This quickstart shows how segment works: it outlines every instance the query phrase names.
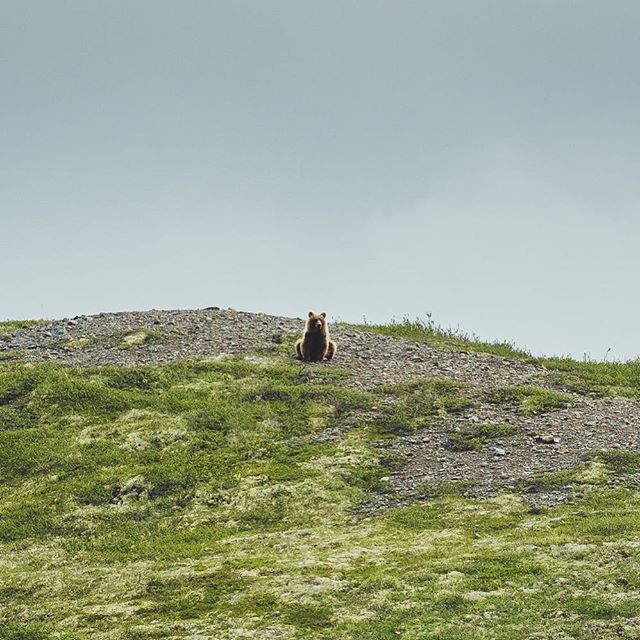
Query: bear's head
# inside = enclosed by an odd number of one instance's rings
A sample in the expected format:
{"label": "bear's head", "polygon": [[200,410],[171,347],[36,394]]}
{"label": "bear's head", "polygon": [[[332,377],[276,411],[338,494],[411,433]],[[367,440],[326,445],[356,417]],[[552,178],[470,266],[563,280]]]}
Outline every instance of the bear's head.
{"label": "bear's head", "polygon": [[313,333],[321,333],[326,331],[327,322],[326,321],[326,313],[315,314],[312,310],[308,314],[308,318],[306,324],[306,331]]}

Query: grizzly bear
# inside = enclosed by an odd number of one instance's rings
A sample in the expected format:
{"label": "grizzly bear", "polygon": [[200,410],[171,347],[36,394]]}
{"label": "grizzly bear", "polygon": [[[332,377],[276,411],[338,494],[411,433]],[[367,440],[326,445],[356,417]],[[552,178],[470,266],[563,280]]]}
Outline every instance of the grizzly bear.
{"label": "grizzly bear", "polygon": [[306,361],[318,361],[329,360],[336,354],[336,343],[329,338],[329,331],[325,311],[318,315],[310,310],[307,320],[303,337],[295,343],[297,358]]}

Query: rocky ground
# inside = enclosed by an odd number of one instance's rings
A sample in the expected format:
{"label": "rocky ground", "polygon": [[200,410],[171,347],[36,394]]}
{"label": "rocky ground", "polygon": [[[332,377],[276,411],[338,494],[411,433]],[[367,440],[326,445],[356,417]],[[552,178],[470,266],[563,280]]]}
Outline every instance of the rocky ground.
{"label": "rocky ground", "polygon": [[[434,349],[422,343],[332,326],[332,335],[338,344],[338,354],[333,362],[307,366],[336,366],[352,372],[345,384],[368,391],[379,385],[446,377],[466,384],[476,399],[472,406],[459,413],[437,419],[414,435],[391,439],[380,446],[404,456],[408,461],[402,469],[389,475],[388,481],[396,492],[379,500],[382,506],[417,495],[427,483],[462,482],[472,495],[483,496],[521,485],[536,474],[574,467],[591,452],[607,449],[640,450],[640,404],[633,401],[573,393],[570,407],[526,417],[514,407],[483,402],[483,393],[490,389],[526,385],[558,389],[554,374],[543,367],[480,353]],[[304,320],[241,312],[213,307],[208,309],[109,313],[65,319],[0,336],[0,360],[40,361],[49,360],[76,366],[157,364],[177,359],[210,358],[225,354],[252,354],[277,350],[302,331]],[[486,423],[514,425],[514,434],[487,443],[476,451],[455,451],[450,448],[448,434]],[[536,500],[552,504],[572,498],[572,486],[537,493]]]}
{"label": "rocky ground", "polygon": [[[605,450],[640,451],[640,407],[637,402],[624,399],[600,399],[574,394],[574,403],[568,408],[525,418],[509,408],[482,405],[451,417],[444,418],[426,432],[406,437],[390,447],[408,457],[409,461],[406,467],[391,480],[400,494],[410,497],[424,489],[425,484],[456,481],[469,487],[466,494],[485,498],[502,490],[525,489],[531,487],[530,501],[540,504],[555,504],[568,501],[574,494],[574,487],[570,485],[553,488],[535,488],[535,482],[531,482],[536,475],[571,468],[582,463],[594,453]],[[478,423],[506,423],[517,427],[513,435],[492,441],[477,451],[450,451],[448,433],[467,429]]]}

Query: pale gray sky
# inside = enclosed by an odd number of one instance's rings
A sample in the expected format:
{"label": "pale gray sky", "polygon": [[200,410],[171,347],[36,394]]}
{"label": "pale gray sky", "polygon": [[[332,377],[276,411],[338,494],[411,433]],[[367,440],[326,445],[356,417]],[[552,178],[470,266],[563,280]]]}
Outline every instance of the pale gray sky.
{"label": "pale gray sky", "polygon": [[0,318],[57,317],[116,310],[217,306],[295,316],[326,309],[332,319],[381,321],[432,312],[438,322],[478,333],[482,338],[511,340],[538,353],[602,356],[610,346],[618,359],[640,355],[637,242],[640,235],[640,70],[640,4],[634,0],[449,0],[433,1],[179,0],[0,0],[0,274]]}

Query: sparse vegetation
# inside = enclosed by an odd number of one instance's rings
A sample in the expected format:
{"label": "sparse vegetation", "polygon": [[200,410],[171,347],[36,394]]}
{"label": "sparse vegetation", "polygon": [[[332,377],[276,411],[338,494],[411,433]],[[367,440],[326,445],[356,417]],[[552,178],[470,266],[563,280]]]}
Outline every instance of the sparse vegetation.
{"label": "sparse vegetation", "polygon": [[480,424],[471,426],[463,430],[457,431],[450,431],[447,433],[448,443],[448,448],[454,451],[467,451],[478,450],[493,440],[506,437],[513,435],[517,431],[516,427],[510,424],[493,424]]}
{"label": "sparse vegetation", "polygon": [[147,329],[138,329],[140,330],[133,331],[125,335],[118,346],[119,349],[132,349],[154,341],[159,341],[161,337],[158,331]]}
{"label": "sparse vegetation", "polygon": [[605,485],[615,478],[617,484],[624,485],[635,478],[640,471],[640,452],[620,450],[618,449],[597,451],[590,453],[584,457],[585,462],[571,468],[539,474],[518,483],[520,489],[529,493],[535,493],[558,490],[568,488],[573,489]]}
{"label": "sparse vegetation", "polygon": [[565,487],[570,487],[572,483],[577,482],[577,475],[583,470],[583,466],[578,468],[558,470],[535,475],[519,482],[519,488],[524,491],[530,493],[538,493],[546,491],[550,491],[559,490]]}
{"label": "sparse vegetation", "polygon": [[432,347],[464,351],[488,353],[498,356],[530,362],[536,361],[532,355],[526,351],[517,348],[512,343],[504,342],[489,342],[480,340],[477,336],[468,334],[464,331],[445,328],[435,324],[428,314],[425,319],[417,318],[413,320],[406,317],[401,321],[393,321],[387,324],[368,324],[370,323],[346,325],[354,329],[398,337],[423,342]]}
{"label": "sparse vegetation", "polygon": [[543,366],[548,369],[557,372],[556,379],[558,385],[566,389],[582,392],[590,392],[602,395],[640,398],[640,360],[636,359],[625,362],[600,362],[587,359],[581,360],[565,357],[536,357],[508,342],[488,342],[459,330],[448,329],[435,324],[429,314],[425,319],[417,318],[413,321],[406,317],[401,321],[393,321],[387,324],[372,324],[346,325],[355,329],[423,342],[434,348],[441,348],[459,351],[480,352]]}
{"label": "sparse vegetation", "polygon": [[572,397],[568,394],[539,387],[524,385],[523,386],[492,389],[486,395],[486,400],[492,403],[511,405],[517,408],[522,415],[529,416],[568,407],[572,401]]}
{"label": "sparse vegetation", "polygon": [[640,361],[636,360],[627,362],[598,362],[586,360],[580,361],[568,358],[541,358],[540,363],[557,373],[557,385],[579,392],[588,392],[611,396],[622,396],[636,399],[640,398]]}
{"label": "sparse vegetation", "polygon": [[471,405],[471,400],[465,393],[465,386],[447,379],[422,381],[400,385],[383,385],[377,389],[377,393],[384,397],[392,397],[393,401],[386,403],[384,410],[374,420],[374,430],[376,434],[403,435],[414,433],[418,428],[426,426],[437,415],[442,416],[462,410]]}
{"label": "sparse vegetation", "polygon": [[6,321],[0,321],[0,335],[8,333],[21,329],[28,328],[41,325],[46,324],[46,320],[8,320]]}
{"label": "sparse vegetation", "polygon": [[85,348],[91,344],[91,339],[84,337],[86,338],[81,338],[74,340],[70,340],[66,342],[65,346],[69,349],[79,350]]}
{"label": "sparse vegetation", "polygon": [[619,476],[633,474],[640,472],[640,454],[636,451],[630,451],[614,449],[596,452],[590,455],[589,458],[604,465],[611,473]]}
{"label": "sparse vegetation", "polygon": [[445,481],[441,482],[423,482],[418,488],[416,494],[417,499],[431,500],[449,497],[460,497],[464,496],[466,491],[470,488],[471,483],[467,481]]}

